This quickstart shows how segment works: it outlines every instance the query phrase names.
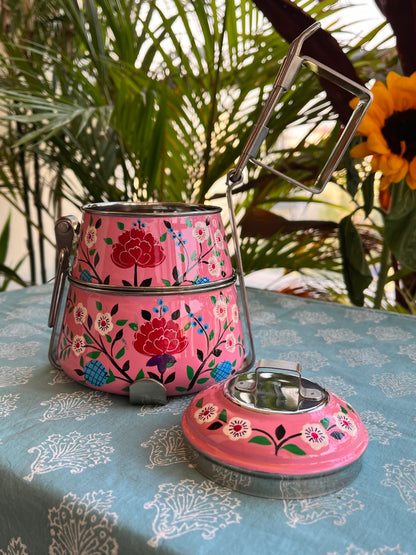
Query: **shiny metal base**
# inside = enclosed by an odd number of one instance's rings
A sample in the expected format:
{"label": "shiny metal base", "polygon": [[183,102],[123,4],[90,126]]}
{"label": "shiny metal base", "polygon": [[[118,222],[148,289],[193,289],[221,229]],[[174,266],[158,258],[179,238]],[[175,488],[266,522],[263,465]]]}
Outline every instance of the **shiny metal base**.
{"label": "shiny metal base", "polygon": [[333,471],[311,475],[285,475],[256,472],[243,469],[224,464],[207,456],[196,449],[186,440],[191,453],[192,465],[202,474],[222,486],[246,494],[265,498],[278,499],[301,499],[317,497],[328,495],[342,489],[351,483],[359,474],[362,464],[362,456],[352,463]]}

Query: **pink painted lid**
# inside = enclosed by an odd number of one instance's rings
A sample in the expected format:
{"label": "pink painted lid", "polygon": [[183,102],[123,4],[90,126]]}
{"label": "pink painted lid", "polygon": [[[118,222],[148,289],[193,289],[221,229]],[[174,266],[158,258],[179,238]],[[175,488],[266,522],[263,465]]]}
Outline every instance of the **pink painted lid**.
{"label": "pink painted lid", "polygon": [[[350,404],[311,381],[301,377],[299,365],[277,361],[260,361],[256,370],[241,373],[196,395],[184,413],[182,423],[185,436],[193,448],[200,454],[231,469],[264,473],[272,475],[300,477],[330,473],[346,467],[359,459],[366,449],[368,442],[368,434],[359,416]],[[272,366],[277,363],[278,368]]]}

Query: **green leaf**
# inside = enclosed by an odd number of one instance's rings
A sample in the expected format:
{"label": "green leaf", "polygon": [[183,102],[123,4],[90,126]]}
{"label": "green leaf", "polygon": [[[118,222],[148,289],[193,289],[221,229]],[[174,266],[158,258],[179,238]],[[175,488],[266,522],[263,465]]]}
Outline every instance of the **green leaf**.
{"label": "green leaf", "polygon": [[104,242],[109,245],[112,245],[113,243],[113,242],[112,238],[104,238]]}
{"label": "green leaf", "polygon": [[249,443],[253,443],[261,445],[271,445],[272,443],[267,437],[263,436],[254,436],[247,442]]}
{"label": "green leaf", "polygon": [[121,320],[117,320],[116,323],[117,326],[124,326],[127,322],[129,320],[125,319],[119,319]]}
{"label": "green leaf", "polygon": [[178,386],[174,389],[176,389],[176,391],[180,392],[184,392],[188,390],[186,388],[181,386]]}
{"label": "green leaf", "polygon": [[96,307],[98,311],[101,311],[102,309],[102,303],[98,301],[96,301]]}
{"label": "green leaf", "polygon": [[192,223],[190,219],[189,218],[185,218],[185,223],[188,228],[192,228]]}
{"label": "green leaf", "polygon": [[167,237],[167,232],[166,232],[162,234],[159,239],[160,242],[165,242]]}
{"label": "green leaf", "polygon": [[85,332],[83,336],[87,344],[93,344],[93,339],[87,334]]}
{"label": "green leaf", "polygon": [[138,324],[136,323],[130,323],[129,326],[129,328],[133,330],[134,331],[138,331]]}
{"label": "green leaf", "polygon": [[123,222],[117,222],[117,226],[120,230],[124,230],[124,226],[125,227]]}
{"label": "green leaf", "polygon": [[390,189],[392,197],[390,211],[385,217],[385,225],[384,236],[386,243],[398,261],[406,268],[416,272],[416,191],[409,188],[405,182],[398,184],[391,184]]}
{"label": "green leaf", "polygon": [[223,409],[220,414],[218,418],[220,418],[218,419],[224,422],[227,422],[227,413],[226,409]]}
{"label": "green leaf", "polygon": [[345,413],[343,414],[348,414],[348,411],[344,408],[346,407],[340,406],[341,412]]}
{"label": "green leaf", "polygon": [[201,378],[197,380],[197,384],[202,384],[206,383],[209,379],[208,377],[203,377],[205,378]]}
{"label": "green leaf", "polygon": [[187,376],[190,381],[192,379],[194,375],[194,371],[192,367],[188,365],[187,366]]}
{"label": "green leaf", "polygon": [[202,397],[196,402],[195,406],[198,408],[202,408],[203,404],[203,397]]}
{"label": "green leaf", "polygon": [[324,418],[320,421],[323,427],[326,429],[328,428],[330,421],[330,419],[325,417],[326,418]]}
{"label": "green leaf", "polygon": [[364,291],[370,284],[372,280],[371,271],[365,258],[364,251],[361,238],[352,221],[351,216],[346,216],[341,221],[339,225],[339,236],[340,246],[343,264],[343,271],[344,279],[351,302],[358,306],[363,306],[364,302]]}
{"label": "green leaf", "polygon": [[106,381],[107,384],[110,383],[114,382],[116,379],[114,374],[111,370],[110,368],[109,372],[109,376]]}
{"label": "green leaf", "polygon": [[282,449],[284,449],[296,455],[302,456],[306,455],[306,452],[296,445],[294,444],[287,444],[282,446]]}
{"label": "green leaf", "polygon": [[143,369],[141,369],[136,376],[135,380],[143,379],[144,377],[144,373]]}
{"label": "green leaf", "polygon": [[88,353],[87,356],[88,357],[92,359],[97,359],[100,355],[101,353],[98,351],[92,351]]}
{"label": "green leaf", "polygon": [[116,359],[120,359],[123,355],[124,357],[125,351],[125,347],[122,347],[117,353],[115,356]]}
{"label": "green leaf", "polygon": [[374,173],[370,173],[363,182],[362,186],[362,190],[364,202],[364,208],[365,216],[368,217],[373,208],[374,204],[374,181],[375,175]]}

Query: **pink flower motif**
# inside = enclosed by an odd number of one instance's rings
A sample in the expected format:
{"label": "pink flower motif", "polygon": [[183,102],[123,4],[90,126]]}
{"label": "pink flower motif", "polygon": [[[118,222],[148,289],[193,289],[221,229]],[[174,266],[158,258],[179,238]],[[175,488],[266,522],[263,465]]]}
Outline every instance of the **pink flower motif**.
{"label": "pink flower motif", "polygon": [[236,345],[236,341],[235,337],[233,333],[229,333],[225,338],[225,347],[228,352],[233,353],[235,350]]}
{"label": "pink flower motif", "polygon": [[213,256],[208,259],[208,271],[212,276],[216,277],[220,276],[221,270],[220,262],[216,256]]}
{"label": "pink flower motif", "polygon": [[250,436],[252,432],[251,425],[250,421],[243,419],[239,417],[234,417],[230,419],[227,425],[223,427],[223,431],[226,436],[233,441],[235,441]]}
{"label": "pink flower motif", "polygon": [[341,430],[354,437],[357,433],[357,429],[355,424],[353,420],[346,413],[340,412],[333,415],[337,425]]}
{"label": "pink flower motif", "polygon": [[209,422],[215,419],[218,413],[218,407],[210,403],[205,405],[199,410],[194,413],[194,417],[199,425],[201,424]]}
{"label": "pink flower motif", "polygon": [[95,323],[94,326],[95,330],[97,331],[103,336],[109,333],[113,329],[113,325],[111,315],[108,313],[98,313],[96,317]]}
{"label": "pink flower motif", "polygon": [[85,238],[85,243],[88,248],[92,248],[95,244],[97,240],[97,231],[95,227],[93,226],[89,226],[86,231]]}
{"label": "pink flower motif", "polygon": [[227,316],[227,305],[222,298],[220,298],[215,305],[213,309],[214,314],[216,318],[217,318],[221,321],[225,320]]}
{"label": "pink flower motif", "polygon": [[203,222],[199,221],[201,222],[196,222],[196,223],[192,231],[192,233],[193,237],[198,241],[196,242],[202,243],[208,239],[209,235],[209,231],[207,225]]}
{"label": "pink flower motif", "polygon": [[85,341],[83,336],[79,335],[75,335],[73,339],[72,345],[72,349],[75,354],[75,355],[80,356],[85,350]]}
{"label": "pink flower motif", "polygon": [[225,247],[224,239],[222,234],[220,230],[218,229],[217,229],[214,234],[214,238],[215,244],[217,248],[223,250]]}
{"label": "pink flower motif", "polygon": [[234,323],[238,323],[239,319],[239,309],[237,305],[235,304],[234,304],[231,309],[232,320]]}
{"label": "pink flower motif", "polygon": [[312,449],[317,450],[327,446],[329,442],[328,437],[324,428],[320,424],[314,423],[308,423],[303,426],[301,433],[301,439],[305,442],[309,444]]}
{"label": "pink flower motif", "polygon": [[76,324],[82,324],[84,323],[87,316],[87,310],[85,306],[81,303],[78,303],[75,308],[73,313],[74,315],[74,319]]}
{"label": "pink flower motif", "polygon": [[149,356],[153,356],[165,354],[174,354],[182,352],[187,346],[188,342],[183,331],[176,322],[162,318],[155,318],[140,326],[139,331],[135,333],[134,340],[134,347],[138,352]]}

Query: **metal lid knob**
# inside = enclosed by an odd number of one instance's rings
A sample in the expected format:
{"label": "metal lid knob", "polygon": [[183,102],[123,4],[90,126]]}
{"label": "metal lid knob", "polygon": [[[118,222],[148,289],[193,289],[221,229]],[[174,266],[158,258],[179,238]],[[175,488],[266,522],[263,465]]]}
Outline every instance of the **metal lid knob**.
{"label": "metal lid knob", "polygon": [[232,379],[224,384],[224,394],[235,403],[250,410],[268,413],[301,413],[314,410],[321,407],[327,403],[329,396],[327,391],[320,386],[301,376],[301,364],[284,361],[263,360],[258,361],[256,370],[242,373],[237,375]]}

